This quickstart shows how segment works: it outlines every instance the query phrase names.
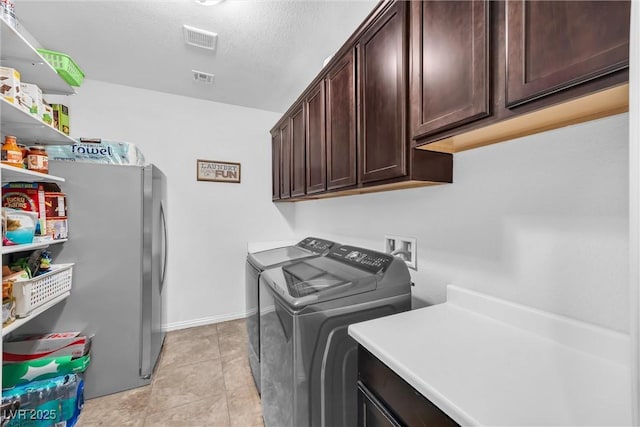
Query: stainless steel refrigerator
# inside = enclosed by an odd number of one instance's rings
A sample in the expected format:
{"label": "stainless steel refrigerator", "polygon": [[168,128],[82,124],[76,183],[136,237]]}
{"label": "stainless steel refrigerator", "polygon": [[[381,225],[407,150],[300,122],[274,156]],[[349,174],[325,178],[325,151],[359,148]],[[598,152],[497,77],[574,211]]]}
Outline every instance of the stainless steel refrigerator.
{"label": "stainless steel refrigerator", "polygon": [[155,166],[131,166],[51,161],[49,173],[66,178],[66,182],[61,185],[67,196],[69,232],[69,241],[49,247],[55,262],[75,262],[71,295],[68,299],[27,324],[24,329],[33,332],[64,331],[80,331],[95,335],[92,342],[91,361],[85,375],[85,398],[92,398],[145,385],[150,382],[164,340],[163,323],[163,289],[167,257],[166,198],[165,175]]}

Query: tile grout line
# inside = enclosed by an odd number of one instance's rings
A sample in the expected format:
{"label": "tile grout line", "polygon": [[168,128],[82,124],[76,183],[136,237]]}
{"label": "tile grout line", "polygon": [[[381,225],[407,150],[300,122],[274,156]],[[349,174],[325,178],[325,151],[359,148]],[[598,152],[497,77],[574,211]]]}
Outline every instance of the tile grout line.
{"label": "tile grout line", "polygon": [[221,367],[222,367],[223,382],[225,390],[225,397],[227,410],[228,426],[232,426],[231,418],[231,414],[229,408],[229,396],[226,383],[225,376],[225,364],[226,364],[222,358],[222,351],[220,347],[220,333],[218,329],[218,324],[216,324],[216,341],[218,346],[218,350],[220,354]]}

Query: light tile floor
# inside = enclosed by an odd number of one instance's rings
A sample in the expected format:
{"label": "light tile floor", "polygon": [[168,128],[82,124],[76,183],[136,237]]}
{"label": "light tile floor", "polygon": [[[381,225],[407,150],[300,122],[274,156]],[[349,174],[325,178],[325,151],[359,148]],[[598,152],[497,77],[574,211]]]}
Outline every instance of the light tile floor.
{"label": "light tile floor", "polygon": [[164,426],[205,427],[242,427],[263,426],[260,402],[251,374],[247,359],[247,337],[244,319],[171,332],[167,334],[156,372],[150,385],[124,392],[86,401],[77,426],[81,427],[108,426],[160,427]]}

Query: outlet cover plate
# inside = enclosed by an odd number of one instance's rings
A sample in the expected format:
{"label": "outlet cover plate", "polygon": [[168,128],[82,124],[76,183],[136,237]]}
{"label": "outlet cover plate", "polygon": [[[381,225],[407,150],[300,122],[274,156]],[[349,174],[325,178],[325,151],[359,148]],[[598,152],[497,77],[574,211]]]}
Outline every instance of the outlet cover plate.
{"label": "outlet cover plate", "polygon": [[392,255],[398,256],[404,260],[408,267],[417,270],[417,239],[412,237],[405,237],[389,235],[384,236],[385,253],[394,254]]}

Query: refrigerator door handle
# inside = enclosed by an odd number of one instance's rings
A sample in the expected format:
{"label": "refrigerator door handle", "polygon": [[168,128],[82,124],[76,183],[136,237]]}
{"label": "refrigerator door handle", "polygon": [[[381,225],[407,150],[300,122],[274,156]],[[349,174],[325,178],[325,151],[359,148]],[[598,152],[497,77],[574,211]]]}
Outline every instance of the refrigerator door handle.
{"label": "refrigerator door handle", "polygon": [[162,272],[160,278],[160,291],[161,293],[164,286],[165,275],[166,271],[167,257],[168,250],[167,239],[168,235],[167,230],[167,226],[164,208],[164,205],[161,201],[160,208],[160,215],[162,220],[163,232],[163,257]]}

